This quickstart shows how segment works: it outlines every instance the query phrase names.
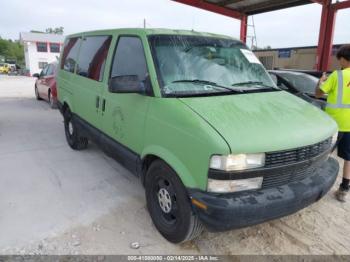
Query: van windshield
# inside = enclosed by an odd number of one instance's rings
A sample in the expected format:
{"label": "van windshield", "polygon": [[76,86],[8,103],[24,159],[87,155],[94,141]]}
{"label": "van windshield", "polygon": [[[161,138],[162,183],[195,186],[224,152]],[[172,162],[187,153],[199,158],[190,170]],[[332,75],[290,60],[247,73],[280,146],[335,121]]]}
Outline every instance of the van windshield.
{"label": "van windshield", "polygon": [[169,35],[151,35],[149,39],[160,85],[163,95],[168,96],[214,95],[236,93],[253,92],[274,91],[279,90],[255,55],[244,45],[241,42],[229,39],[199,36]]}

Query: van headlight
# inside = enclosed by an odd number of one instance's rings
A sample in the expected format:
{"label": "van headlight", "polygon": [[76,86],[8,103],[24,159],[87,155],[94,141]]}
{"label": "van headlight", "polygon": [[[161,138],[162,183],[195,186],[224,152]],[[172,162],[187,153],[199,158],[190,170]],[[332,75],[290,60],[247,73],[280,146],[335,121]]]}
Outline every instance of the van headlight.
{"label": "van headlight", "polygon": [[253,178],[242,179],[234,180],[224,180],[208,179],[208,185],[207,190],[208,192],[219,193],[229,193],[243,191],[256,189],[260,189],[262,187],[263,177],[255,177]]}
{"label": "van headlight", "polygon": [[226,171],[234,171],[250,169],[264,166],[265,164],[265,156],[264,152],[259,154],[234,154],[223,156],[225,155],[213,155],[210,160],[210,168],[213,169],[221,170]]}

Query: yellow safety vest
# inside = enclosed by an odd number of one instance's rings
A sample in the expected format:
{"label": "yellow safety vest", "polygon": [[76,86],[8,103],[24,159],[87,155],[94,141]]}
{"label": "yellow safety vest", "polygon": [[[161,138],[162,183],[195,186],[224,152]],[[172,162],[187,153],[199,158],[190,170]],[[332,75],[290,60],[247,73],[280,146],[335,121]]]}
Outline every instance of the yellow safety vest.
{"label": "yellow safety vest", "polygon": [[327,100],[326,111],[337,123],[340,131],[345,132],[350,132],[350,68],[336,71],[329,76],[327,80],[321,87],[322,91],[328,94]]}

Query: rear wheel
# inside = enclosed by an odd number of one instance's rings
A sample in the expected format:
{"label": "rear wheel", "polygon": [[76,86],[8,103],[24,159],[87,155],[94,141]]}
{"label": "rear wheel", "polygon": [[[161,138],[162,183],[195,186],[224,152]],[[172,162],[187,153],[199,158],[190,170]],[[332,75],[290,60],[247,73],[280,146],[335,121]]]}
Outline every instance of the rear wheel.
{"label": "rear wheel", "polygon": [[42,100],[40,97],[37,86],[35,84],[35,96],[37,100]]}
{"label": "rear wheel", "polygon": [[87,148],[88,142],[88,138],[84,137],[79,134],[79,130],[73,120],[71,111],[70,111],[68,107],[64,113],[64,123],[66,139],[70,147],[75,150],[82,150],[86,148]]}
{"label": "rear wheel", "polygon": [[162,235],[169,241],[174,243],[178,243],[190,240],[200,235],[203,229],[203,227],[197,216],[193,213],[187,192],[177,175],[167,164],[160,160],[155,160],[147,171],[145,184],[146,192],[147,206],[151,217],[155,226]]}

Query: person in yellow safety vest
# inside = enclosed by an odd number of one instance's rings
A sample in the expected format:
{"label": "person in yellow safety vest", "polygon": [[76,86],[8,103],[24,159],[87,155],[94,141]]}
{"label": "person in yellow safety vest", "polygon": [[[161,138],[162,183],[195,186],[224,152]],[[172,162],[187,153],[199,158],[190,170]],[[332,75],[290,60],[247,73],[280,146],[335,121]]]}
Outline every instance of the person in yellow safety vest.
{"label": "person in yellow safety vest", "polygon": [[337,123],[339,131],[337,145],[338,156],[344,160],[343,173],[343,179],[341,184],[335,195],[338,200],[342,202],[346,202],[346,197],[349,191],[350,173],[350,45],[345,45],[340,48],[336,55],[342,70],[338,70],[334,72],[327,78],[325,74],[322,76],[316,89],[316,97],[319,98],[328,93],[326,111]]}

